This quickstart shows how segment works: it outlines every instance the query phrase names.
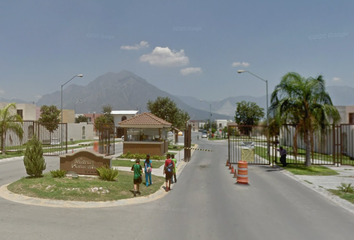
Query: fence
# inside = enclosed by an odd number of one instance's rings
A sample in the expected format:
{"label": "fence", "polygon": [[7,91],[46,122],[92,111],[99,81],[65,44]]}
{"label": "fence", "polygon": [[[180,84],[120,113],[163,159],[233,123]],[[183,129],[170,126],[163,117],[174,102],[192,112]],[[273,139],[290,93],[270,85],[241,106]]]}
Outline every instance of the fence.
{"label": "fence", "polygon": [[[296,126],[292,125],[285,125],[281,126],[279,136],[274,137],[267,139],[267,127],[263,126],[250,126],[238,125],[234,123],[228,123],[228,158],[231,163],[236,164],[239,160],[244,160],[251,164],[270,164],[280,162],[278,149],[281,145],[287,152],[287,163],[294,164],[305,164],[306,147],[303,135],[296,132]],[[346,124],[342,124],[337,126],[330,126],[322,132],[316,131],[310,134],[310,154],[311,164],[316,165],[354,165],[354,125]],[[269,156],[267,156],[267,151],[269,143]]]}
{"label": "fence", "polygon": [[101,124],[99,127],[98,132],[99,136],[98,149],[100,154],[110,155],[114,155],[115,153],[115,141],[114,128],[115,130],[114,124]]}
{"label": "fence", "polygon": [[23,130],[23,136],[22,141],[19,137],[14,131],[10,130],[6,131],[6,136],[4,141],[5,147],[5,152],[16,152],[21,153],[26,149],[27,143],[32,138],[35,133],[42,144],[43,150],[43,155],[59,155],[67,153],[67,123],[51,124],[47,124],[43,125],[35,121],[24,121],[23,124],[19,123],[15,123],[21,126]]}

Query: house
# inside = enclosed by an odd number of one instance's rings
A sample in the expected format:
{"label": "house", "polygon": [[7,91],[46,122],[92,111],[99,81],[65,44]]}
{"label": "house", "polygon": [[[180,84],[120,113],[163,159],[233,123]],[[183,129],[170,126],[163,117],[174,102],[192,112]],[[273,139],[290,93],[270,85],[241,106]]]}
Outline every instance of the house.
{"label": "house", "polygon": [[111,110],[111,115],[113,115],[114,119],[114,124],[116,131],[116,136],[117,138],[121,138],[124,134],[124,130],[119,125],[120,122],[133,117],[138,113],[138,110],[113,110],[112,112]]}
{"label": "house", "polygon": [[144,154],[157,155],[164,155],[168,150],[168,133],[171,128],[172,124],[152,114],[153,113],[144,112],[133,117],[125,120],[118,123],[120,127],[124,129],[123,153],[126,154],[127,152]]}

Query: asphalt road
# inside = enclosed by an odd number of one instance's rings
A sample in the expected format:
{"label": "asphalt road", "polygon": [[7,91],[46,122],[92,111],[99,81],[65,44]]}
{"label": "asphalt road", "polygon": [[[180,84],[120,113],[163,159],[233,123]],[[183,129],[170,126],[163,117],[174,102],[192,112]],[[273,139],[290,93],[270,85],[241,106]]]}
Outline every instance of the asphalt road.
{"label": "asphalt road", "polygon": [[[147,203],[120,207],[89,209],[75,209],[32,206],[16,203],[0,198],[0,239],[85,239],[89,240],[98,239],[214,239],[283,239],[290,240],[309,239],[313,240],[340,239],[352,239],[354,235],[354,215],[350,213],[297,182],[274,169],[266,166],[249,166],[249,179],[250,185],[238,185],[230,172],[225,166],[227,155],[227,142],[212,142],[205,139],[194,140],[199,144],[199,148],[211,149],[213,152],[196,151],[179,177],[178,182],[166,197]],[[22,161],[0,162],[0,185],[16,180],[26,174]],[[58,158],[47,158],[48,170],[58,168]]]}

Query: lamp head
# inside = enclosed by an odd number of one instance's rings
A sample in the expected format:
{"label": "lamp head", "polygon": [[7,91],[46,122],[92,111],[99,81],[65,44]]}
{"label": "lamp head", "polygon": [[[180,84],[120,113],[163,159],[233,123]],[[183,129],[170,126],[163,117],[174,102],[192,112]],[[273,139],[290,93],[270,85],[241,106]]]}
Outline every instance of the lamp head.
{"label": "lamp head", "polygon": [[83,77],[83,74],[78,74],[77,77]]}
{"label": "lamp head", "polygon": [[238,70],[237,72],[238,72],[239,74],[247,71],[244,70]]}

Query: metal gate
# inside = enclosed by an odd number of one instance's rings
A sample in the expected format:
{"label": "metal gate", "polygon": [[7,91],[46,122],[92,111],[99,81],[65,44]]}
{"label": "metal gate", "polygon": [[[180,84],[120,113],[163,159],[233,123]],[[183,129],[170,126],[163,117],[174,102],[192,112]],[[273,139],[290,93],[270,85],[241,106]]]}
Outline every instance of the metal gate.
{"label": "metal gate", "polygon": [[54,124],[50,123],[46,124],[41,124],[37,122],[33,123],[34,128],[37,126],[36,130],[38,139],[42,142],[43,151],[43,155],[46,156],[57,156],[62,155],[68,153],[68,140],[67,123],[62,123]]}
{"label": "metal gate", "polygon": [[[235,164],[242,160],[246,161],[250,164],[263,164],[280,163],[280,158],[278,149],[281,145],[287,152],[287,156],[286,160],[288,164],[305,164],[306,154],[306,147],[303,134],[297,133],[295,125],[283,125],[280,127],[279,136],[273,137],[267,143],[267,127],[263,126],[244,126],[233,123],[228,123],[228,158],[231,164]],[[329,125],[323,132],[317,131],[311,132],[310,137],[310,159],[312,165],[350,165],[354,166],[354,124]],[[269,143],[269,156],[267,156],[267,146]]]}
{"label": "metal gate", "polygon": [[23,124],[19,123],[16,123],[22,126],[23,132],[23,136],[22,141],[13,131],[9,130],[6,132],[6,136],[5,141],[6,152],[24,152],[26,148],[28,141],[32,139],[32,138],[35,133],[38,139],[42,144],[43,152],[43,156],[54,156],[61,155],[67,153],[68,149],[67,142],[67,124],[65,123],[51,124],[53,123],[45,124],[40,124],[35,121],[23,121]]}
{"label": "metal gate", "polygon": [[231,164],[237,164],[240,160],[246,161],[250,164],[259,165],[269,165],[271,162],[270,156],[268,156],[268,152],[267,127],[263,126],[237,125],[236,123],[228,123],[228,159]]}
{"label": "metal gate", "polygon": [[192,140],[191,135],[191,125],[189,124],[185,130],[184,137],[184,160],[185,162],[189,162],[191,157],[191,144]]}
{"label": "metal gate", "polygon": [[100,125],[98,130],[99,138],[98,145],[98,149],[100,154],[110,155],[114,155],[115,153],[115,139],[114,130],[115,128],[113,123],[109,124],[105,124],[107,123]]}

